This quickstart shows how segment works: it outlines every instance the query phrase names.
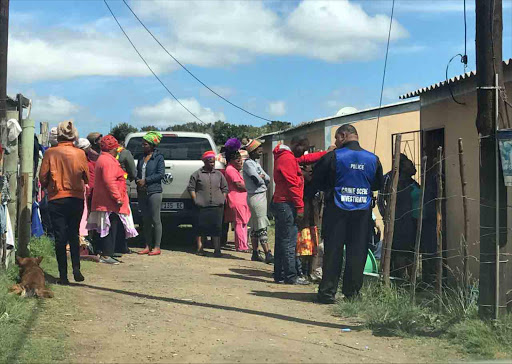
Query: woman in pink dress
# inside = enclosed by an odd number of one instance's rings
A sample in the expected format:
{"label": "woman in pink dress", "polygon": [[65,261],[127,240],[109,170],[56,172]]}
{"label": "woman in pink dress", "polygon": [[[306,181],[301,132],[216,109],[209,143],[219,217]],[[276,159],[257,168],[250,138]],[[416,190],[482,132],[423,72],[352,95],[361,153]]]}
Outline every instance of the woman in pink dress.
{"label": "woman in pink dress", "polygon": [[227,198],[228,207],[234,219],[235,227],[235,247],[237,251],[245,252],[249,252],[248,241],[248,234],[247,225],[250,218],[250,210],[247,201],[247,192],[243,178],[240,172],[243,165],[242,158],[238,150],[237,152],[227,153],[226,157],[228,164],[226,168],[225,175],[228,185],[229,191]]}

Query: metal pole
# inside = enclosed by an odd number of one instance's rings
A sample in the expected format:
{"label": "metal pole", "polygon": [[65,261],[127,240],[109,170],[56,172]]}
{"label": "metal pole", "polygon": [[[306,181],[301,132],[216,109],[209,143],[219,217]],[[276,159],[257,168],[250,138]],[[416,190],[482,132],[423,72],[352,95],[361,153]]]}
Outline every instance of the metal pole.
{"label": "metal pole", "polygon": [[495,100],[495,128],[496,132],[494,136],[495,138],[495,149],[496,157],[495,155],[496,177],[496,217],[496,239],[495,250],[496,248],[495,257],[495,295],[495,308],[494,317],[497,321],[499,314],[499,301],[500,293],[499,295],[500,283],[500,213],[500,194],[499,196],[500,191],[499,186],[500,182],[499,177],[499,172],[500,160],[498,139],[499,121],[499,76],[497,73],[495,76],[496,93]]}

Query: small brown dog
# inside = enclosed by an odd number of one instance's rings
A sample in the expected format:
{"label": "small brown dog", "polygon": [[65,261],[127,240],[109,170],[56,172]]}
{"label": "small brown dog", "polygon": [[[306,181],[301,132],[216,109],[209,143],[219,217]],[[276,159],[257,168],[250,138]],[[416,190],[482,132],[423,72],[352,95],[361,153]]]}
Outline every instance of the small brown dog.
{"label": "small brown dog", "polygon": [[49,298],[53,297],[53,292],[46,288],[45,283],[44,271],[42,270],[39,265],[44,257],[28,258],[17,257],[16,260],[20,268],[19,273],[21,278],[21,282],[12,286],[10,292],[26,297],[35,296],[41,298]]}

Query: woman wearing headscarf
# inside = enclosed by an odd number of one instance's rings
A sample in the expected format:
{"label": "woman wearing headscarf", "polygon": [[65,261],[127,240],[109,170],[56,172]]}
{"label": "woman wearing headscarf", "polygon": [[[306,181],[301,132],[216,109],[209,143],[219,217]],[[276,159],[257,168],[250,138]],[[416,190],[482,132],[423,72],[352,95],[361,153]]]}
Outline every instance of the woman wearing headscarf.
{"label": "woman wearing headscarf", "polygon": [[194,203],[198,209],[196,223],[193,225],[196,231],[197,247],[197,255],[204,255],[202,240],[202,236],[211,236],[215,250],[214,256],[221,257],[221,244],[220,240],[222,232],[222,224],[225,200],[228,190],[227,182],[224,176],[220,171],[215,169],[215,162],[216,156],[213,151],[208,151],[203,154],[202,159],[204,166],[192,174],[189,181],[188,190]]}
{"label": "woman wearing headscarf", "polygon": [[116,159],[118,144],[117,140],[111,135],[107,135],[101,139],[100,144],[102,152],[97,160],[95,170],[95,186],[92,201],[91,211],[88,221],[87,228],[90,230],[96,230],[100,236],[102,248],[102,253],[100,257],[101,262],[109,264],[120,264],[114,257],[115,242],[123,237],[130,238],[138,235],[131,217],[125,179],[123,170]]}
{"label": "woman wearing headscarf", "polygon": [[226,168],[225,175],[228,184],[229,192],[227,196],[228,210],[228,221],[235,223],[235,247],[237,251],[244,252],[249,252],[248,241],[248,234],[247,225],[251,215],[247,201],[247,190],[241,172],[243,165],[242,157],[239,151],[241,144],[237,139],[233,138],[226,141],[226,160],[228,164]]}
{"label": "woman wearing headscarf", "polygon": [[155,148],[160,144],[162,137],[161,133],[154,131],[149,131],[143,138],[142,146],[144,154],[138,161],[137,170],[137,186],[138,202],[143,218],[143,223],[144,235],[146,243],[145,248],[137,254],[147,254],[152,256],[161,254],[160,246],[162,237],[162,226],[160,214],[162,201],[162,180],[165,175],[165,164],[163,155]]}
{"label": "woman wearing headscarf", "polygon": [[[249,159],[246,160],[243,166],[243,175],[248,195],[248,203],[251,213],[251,217],[248,224],[251,229],[251,240],[253,251],[251,261],[264,261],[268,264],[273,263],[274,259],[269,247],[268,242],[267,229],[270,224],[267,214],[267,188],[270,182],[270,178],[258,161],[263,153],[260,140],[252,139],[247,142],[245,148],[249,154]],[[260,243],[265,254],[264,258],[259,255],[258,248]]]}

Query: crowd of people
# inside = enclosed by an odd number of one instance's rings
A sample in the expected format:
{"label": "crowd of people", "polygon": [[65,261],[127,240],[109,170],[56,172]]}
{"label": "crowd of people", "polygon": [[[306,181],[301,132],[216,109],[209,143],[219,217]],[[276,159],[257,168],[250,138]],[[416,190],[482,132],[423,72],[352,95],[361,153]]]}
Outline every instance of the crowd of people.
{"label": "crowd of people", "polygon": [[[252,253],[251,260],[274,264],[274,279],[276,283],[307,285],[315,278],[319,280],[318,303],[334,303],[345,258],[342,292],[346,298],[357,296],[361,288],[369,244],[373,236],[374,221],[372,217],[374,191],[381,191],[378,203],[381,213],[385,214],[390,175],[384,176],[379,158],[359,146],[357,129],[350,125],[343,125],[335,133],[335,144],[325,151],[313,151],[306,137],[294,137],[288,145],[281,143],[273,150],[274,160],[273,178],[275,185],[273,197],[268,202],[268,190],[272,179],[259,162],[262,155],[262,140],[229,138],[219,153],[210,149],[202,155],[203,166],[191,175],[187,189],[196,208],[194,228],[198,255],[205,255],[206,238],[211,237],[215,257],[222,257],[221,247],[226,242],[230,224],[234,231],[235,251]],[[158,149],[163,134],[153,131],[146,133],[142,143],[143,154],[136,164],[131,153],[112,136],[93,133],[81,139],[72,121],[66,121],[51,130],[51,147],[45,152],[39,175],[41,186],[46,193],[61,283],[68,284],[66,246],[69,246],[74,280],[79,282],[85,280],[80,271],[80,237],[87,236],[101,262],[115,265],[122,254],[131,253],[126,240],[138,235],[133,219],[127,189],[128,182],[136,182],[139,209],[143,218],[144,247],[138,254],[161,255],[162,225],[160,214],[165,170],[164,158]],[[413,213],[419,188],[412,178],[416,173],[413,163],[404,156],[401,160],[400,191],[397,206],[414,219]],[[414,229],[413,222],[399,228],[393,247],[408,249]],[[394,254],[394,269],[406,268],[411,257],[407,254]],[[273,256],[268,237],[269,215],[275,219],[275,243]],[[225,168],[215,168],[219,161]]]}

